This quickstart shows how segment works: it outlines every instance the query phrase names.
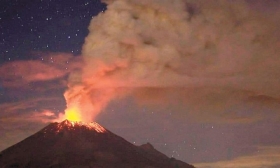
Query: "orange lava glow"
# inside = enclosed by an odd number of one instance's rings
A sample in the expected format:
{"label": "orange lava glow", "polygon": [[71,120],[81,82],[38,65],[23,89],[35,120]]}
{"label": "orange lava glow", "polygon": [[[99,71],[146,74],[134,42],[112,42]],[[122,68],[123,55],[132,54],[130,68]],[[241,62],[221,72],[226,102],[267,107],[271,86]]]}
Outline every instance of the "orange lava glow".
{"label": "orange lava glow", "polygon": [[65,111],[65,118],[70,121],[80,121],[82,120],[79,108],[74,106],[74,107],[67,108]]}
{"label": "orange lava glow", "polygon": [[60,123],[58,123],[56,133],[58,133],[66,129],[69,130],[75,130],[79,128],[84,128],[90,130],[94,130],[98,133],[104,133],[108,131],[103,127],[97,123],[95,122],[86,123],[81,121],[72,121],[66,120]]}

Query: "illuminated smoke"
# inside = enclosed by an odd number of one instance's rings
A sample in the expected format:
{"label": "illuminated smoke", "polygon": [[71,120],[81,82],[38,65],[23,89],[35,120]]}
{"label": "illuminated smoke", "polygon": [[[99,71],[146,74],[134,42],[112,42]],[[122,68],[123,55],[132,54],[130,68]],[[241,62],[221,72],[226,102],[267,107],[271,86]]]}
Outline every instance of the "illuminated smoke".
{"label": "illuminated smoke", "polygon": [[79,106],[84,120],[88,121],[93,119],[111,100],[128,95],[133,95],[139,102],[144,103],[171,101],[174,96],[192,112],[205,112],[213,111],[221,113],[250,100],[250,98],[262,95],[269,98],[276,99],[280,98],[280,71],[279,50],[280,46],[278,30],[280,26],[275,23],[275,18],[270,18],[260,14],[258,10],[253,10],[245,1],[215,0],[140,0],[107,0],[108,6],[106,11],[93,18],[89,27],[89,35],[86,37],[82,52],[85,64],[81,72],[73,73],[69,80],[69,89],[65,94],[68,106]]}

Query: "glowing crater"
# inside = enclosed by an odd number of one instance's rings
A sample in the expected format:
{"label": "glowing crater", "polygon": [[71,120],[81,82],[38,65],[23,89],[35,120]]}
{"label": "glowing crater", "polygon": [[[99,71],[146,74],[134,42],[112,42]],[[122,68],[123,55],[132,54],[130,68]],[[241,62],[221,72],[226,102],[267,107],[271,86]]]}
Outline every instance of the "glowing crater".
{"label": "glowing crater", "polygon": [[57,127],[57,131],[56,131],[57,133],[66,128],[69,130],[75,130],[77,128],[81,127],[85,128],[89,130],[94,130],[99,133],[105,133],[106,131],[106,129],[97,123],[95,122],[87,123],[80,121],[72,121],[66,120],[60,123],[58,123]]}

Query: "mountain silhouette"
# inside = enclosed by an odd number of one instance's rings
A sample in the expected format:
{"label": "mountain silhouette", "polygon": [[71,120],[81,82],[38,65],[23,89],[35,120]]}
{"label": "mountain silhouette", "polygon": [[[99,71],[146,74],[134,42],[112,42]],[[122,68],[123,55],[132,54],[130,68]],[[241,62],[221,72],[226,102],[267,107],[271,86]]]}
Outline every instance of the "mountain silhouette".
{"label": "mountain silhouette", "polygon": [[155,149],[152,145],[148,143],[140,146],[136,146],[130,143],[121,137],[116,135],[95,122],[89,123],[75,122],[66,120],[59,123],[52,123],[33,135],[10,147],[0,153],[0,168],[71,168],[194,168],[193,166],[173,158],[169,158]]}

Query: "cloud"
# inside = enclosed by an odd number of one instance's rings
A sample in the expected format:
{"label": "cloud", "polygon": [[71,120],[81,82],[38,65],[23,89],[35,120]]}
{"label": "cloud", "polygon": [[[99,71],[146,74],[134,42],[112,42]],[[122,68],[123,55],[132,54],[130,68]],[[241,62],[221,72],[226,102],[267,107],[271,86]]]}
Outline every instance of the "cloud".
{"label": "cloud", "polygon": [[18,114],[17,116],[8,116],[1,119],[0,120],[0,121],[9,123],[10,122],[23,122],[23,121],[27,122],[31,122],[46,123],[54,122],[58,121],[58,119],[60,115],[55,113],[55,112],[48,110],[45,109],[41,111],[34,111],[26,112],[22,114]]}
{"label": "cloud", "polygon": [[70,72],[78,71],[82,64],[81,57],[63,53],[44,53],[39,52],[30,54],[35,56],[28,60],[18,60],[4,63],[0,65],[0,71],[1,75],[0,78],[1,94],[0,107],[1,111],[0,116],[0,130],[1,134],[0,149],[1,150],[23,139],[37,131],[47,123],[57,121],[62,119],[62,112],[65,108],[65,102],[63,98],[63,92],[67,84],[66,79]]}
{"label": "cloud", "polygon": [[3,87],[9,88],[22,87],[33,82],[48,81],[58,79],[64,77],[72,71],[79,69],[81,64],[80,57],[75,57],[69,54],[61,53],[51,53],[47,54],[39,53],[41,56],[40,58],[38,57],[32,60],[19,60],[5,63],[0,66],[0,71],[1,75],[0,80]]}
{"label": "cloud", "polygon": [[[92,120],[110,101],[130,95],[134,96],[138,102],[152,104],[156,102],[165,105],[180,102],[181,109],[185,109],[185,113],[192,113],[198,118],[216,120],[234,120],[238,122],[256,121],[261,119],[259,113],[246,113],[251,105],[246,103],[249,97],[265,96],[274,99],[280,99],[280,67],[280,57],[279,24],[274,21],[277,15],[268,17],[257,10],[253,10],[246,2],[241,0],[237,1],[210,0],[206,2],[202,0],[181,0],[171,1],[145,0],[141,1],[133,0],[109,0],[107,10],[92,19],[89,28],[89,33],[83,46],[82,54],[85,64],[80,73],[73,73],[69,80],[69,89],[65,94],[68,106],[80,106],[84,120]],[[239,113],[244,111],[244,115]]]}
{"label": "cloud", "polygon": [[16,102],[2,103],[0,105],[1,112],[0,115],[0,130],[1,134],[0,145],[0,151],[7,147],[12,145],[33,134],[43,127],[46,123],[58,121],[56,120],[60,117],[60,113],[61,104],[63,104],[59,98],[51,97],[44,97],[40,98],[30,99],[25,100],[21,100]]}
{"label": "cloud", "polygon": [[21,121],[30,122],[37,122],[46,123],[56,121],[59,117],[59,115],[60,109],[63,103],[59,97],[49,97],[45,96],[47,97],[29,98],[31,99],[21,100],[14,102],[4,103],[0,104],[1,111],[0,116],[0,121],[3,123],[7,123],[7,125],[10,125],[9,122]]}
{"label": "cloud", "polygon": [[265,147],[267,146],[263,147],[259,147],[258,152],[253,154],[254,155],[244,156],[238,157],[232,160],[215,162],[213,163],[201,163],[193,164],[198,168],[253,168],[251,167],[258,168],[275,168],[280,166],[280,147],[278,146]]}

